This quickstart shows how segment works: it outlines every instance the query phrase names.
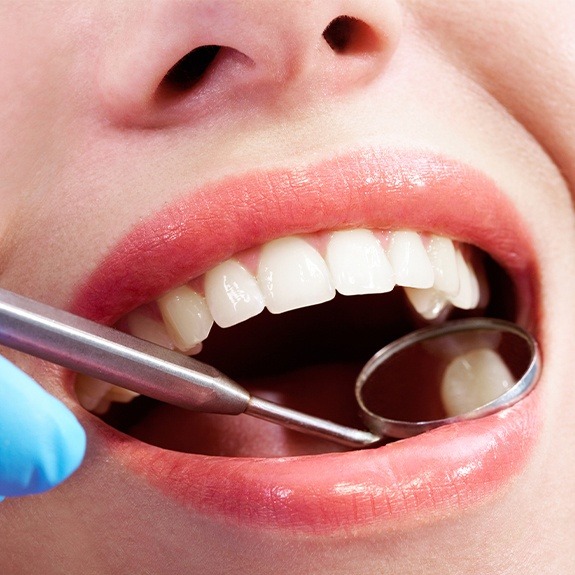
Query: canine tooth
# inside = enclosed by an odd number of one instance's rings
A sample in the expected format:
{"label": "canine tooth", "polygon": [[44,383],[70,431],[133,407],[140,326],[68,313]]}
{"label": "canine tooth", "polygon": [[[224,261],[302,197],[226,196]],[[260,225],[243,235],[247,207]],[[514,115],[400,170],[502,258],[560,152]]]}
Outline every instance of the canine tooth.
{"label": "canine tooth", "polygon": [[246,320],[260,313],[265,307],[264,298],[255,278],[239,263],[234,260],[227,260],[205,274],[205,295],[207,303],[215,322],[222,327],[228,327]]}
{"label": "canine tooth", "polygon": [[180,351],[187,352],[207,338],[213,324],[213,319],[204,298],[194,290],[184,285],[159,298],[158,305],[167,328],[176,346]]}
{"label": "canine tooth", "polygon": [[432,235],[427,246],[427,253],[431,263],[434,273],[434,283],[433,287],[437,290],[452,295],[456,295],[459,290],[459,278],[455,248],[452,240],[448,238]]}
{"label": "canine tooth", "polygon": [[321,256],[312,246],[302,239],[297,237],[289,237],[272,241],[264,246],[261,253],[258,271],[258,282],[266,301],[266,306],[271,313],[279,313],[328,301],[335,296],[335,290],[331,282],[329,271],[325,262]]}
{"label": "canine tooth", "polygon": [[327,246],[326,259],[336,290],[343,295],[355,295],[387,292],[392,290],[395,284],[393,271],[385,253],[379,242],[371,231],[363,229],[340,231],[333,233]]}
{"label": "canine tooth", "polygon": [[438,318],[450,306],[448,297],[445,293],[434,288],[421,289],[405,287],[404,290],[409,301],[418,314],[427,320],[433,320]]}
{"label": "canine tooth", "polygon": [[442,400],[448,416],[459,415],[473,410],[497,398],[514,384],[515,380],[499,354],[491,349],[481,348],[470,351],[455,358],[446,369],[441,384],[441,392]]}
{"label": "canine tooth", "polygon": [[164,323],[140,310],[136,309],[126,316],[126,325],[130,333],[136,337],[169,349],[173,349],[174,345],[167,331]]}
{"label": "canine tooth", "polygon": [[457,295],[450,298],[451,303],[455,306],[461,309],[473,309],[478,306],[480,297],[480,292],[478,280],[472,267],[466,261],[460,250],[456,250],[456,256],[459,279],[460,286]]}
{"label": "canine tooth", "polygon": [[77,376],[75,384],[75,391],[80,405],[89,411],[93,411],[97,408],[112,386],[110,383],[81,374]]}
{"label": "canine tooth", "polygon": [[396,231],[391,234],[387,255],[394,271],[396,284],[406,287],[421,288],[429,288],[433,286],[434,280],[434,274],[432,266],[419,234],[412,231]]}

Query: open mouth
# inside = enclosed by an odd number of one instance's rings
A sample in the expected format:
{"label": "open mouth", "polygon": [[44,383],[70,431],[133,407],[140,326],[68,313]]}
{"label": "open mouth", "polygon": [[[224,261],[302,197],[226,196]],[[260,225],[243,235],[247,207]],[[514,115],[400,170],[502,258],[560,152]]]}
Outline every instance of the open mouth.
{"label": "open mouth", "polygon": [[[71,311],[200,358],[267,400],[349,426],[361,427],[353,394],[355,380],[364,362],[383,345],[428,322],[441,322],[450,317],[482,315],[510,320],[537,332],[537,261],[529,233],[514,206],[491,179],[469,166],[424,152],[365,149],[306,167],[250,172],[198,187],[140,223],[119,242],[81,288]],[[454,423],[417,436],[370,449],[345,451],[339,446],[252,417],[191,413],[140,396],[121,406],[127,398],[124,391],[80,383],[77,395],[89,410],[104,412],[90,422],[107,456],[189,510],[253,525],[322,531],[437,512],[441,515],[484,501],[525,467],[539,436],[540,422],[536,392],[503,412],[475,420]]]}
{"label": "open mouth", "polygon": [[[120,318],[117,327],[138,337],[201,359],[224,372],[255,394],[283,405],[348,426],[362,427],[353,393],[355,378],[368,358],[386,344],[428,322],[441,322],[454,317],[485,315],[507,319],[515,319],[515,303],[511,281],[499,266],[479,249],[441,236],[408,230],[380,231],[358,228],[280,238],[235,255],[194,279]],[[246,416],[233,417],[189,412],[108,384],[79,377],[76,388],[80,403],[113,427],[137,439],[162,448],[189,453],[226,456],[279,456],[318,453],[343,449],[338,445],[283,429],[278,443],[278,431],[269,423],[253,421]],[[447,415],[439,397],[429,399],[429,413]]]}

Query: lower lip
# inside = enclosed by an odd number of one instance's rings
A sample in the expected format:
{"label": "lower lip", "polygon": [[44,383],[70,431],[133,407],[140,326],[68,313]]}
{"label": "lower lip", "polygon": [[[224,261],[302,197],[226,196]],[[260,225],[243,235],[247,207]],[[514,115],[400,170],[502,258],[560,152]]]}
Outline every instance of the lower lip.
{"label": "lower lip", "polygon": [[[538,406],[538,390],[512,408],[483,419],[454,424],[379,448],[345,453],[266,459],[211,457],[167,451],[125,436],[102,423],[96,423],[113,456],[191,512],[224,519],[236,524],[314,533],[325,533],[373,525],[396,526],[449,515],[485,502],[527,466],[541,429]],[[317,183],[310,174],[300,195],[319,209],[302,211],[289,185],[279,205],[268,191],[260,197],[257,187],[229,185],[193,194],[218,200],[198,203],[216,211],[223,205],[221,217],[229,218],[225,198],[239,189],[253,190],[255,207],[270,195],[270,210],[279,211],[259,230],[240,219],[215,233],[204,229],[186,202],[158,217],[159,222],[142,225],[100,266],[78,297],[73,311],[108,323],[124,310],[149,300],[181,279],[172,275],[189,273],[189,260],[198,260],[205,268],[233,252],[244,241],[264,242],[275,236],[319,229],[329,213],[335,227],[370,220],[374,227],[438,228],[447,234],[474,243],[503,262],[521,288],[523,305],[531,307],[533,269],[529,243],[520,223],[495,187],[480,175],[434,158],[410,156],[387,160],[385,178],[400,182],[402,186],[372,187],[371,168],[384,160],[368,154],[369,161],[348,160],[350,169],[331,182],[329,174],[338,174],[344,163],[340,160],[324,165]],[[346,186],[337,187],[340,180],[353,182],[356,178],[364,191],[353,203]],[[424,171],[429,182],[414,184],[408,176],[411,169],[416,175]],[[290,224],[295,230],[285,230],[285,212],[302,216]],[[164,228],[187,231],[161,235],[171,241],[153,242]],[[327,198],[317,192],[326,178],[332,192]],[[132,262],[151,273],[128,275]],[[494,224],[494,210],[506,219],[506,227]],[[461,210],[456,207],[466,202],[466,193],[475,210]],[[171,225],[174,214],[187,218],[179,226]],[[271,178],[247,178],[247,182],[267,181]],[[140,262],[140,253],[148,253],[145,264]],[[246,239],[234,237],[242,229]],[[150,245],[156,245],[154,253],[148,254]],[[156,285],[161,278],[166,285]]]}
{"label": "lower lip", "polygon": [[516,406],[486,418],[450,425],[415,437],[378,448],[344,453],[280,458],[237,458],[204,456],[167,451],[122,435],[103,424],[101,430],[112,453],[157,488],[192,512],[227,520],[233,524],[319,534],[378,525],[396,528],[439,517],[444,518],[485,502],[523,469],[528,461],[540,429],[536,390]]}

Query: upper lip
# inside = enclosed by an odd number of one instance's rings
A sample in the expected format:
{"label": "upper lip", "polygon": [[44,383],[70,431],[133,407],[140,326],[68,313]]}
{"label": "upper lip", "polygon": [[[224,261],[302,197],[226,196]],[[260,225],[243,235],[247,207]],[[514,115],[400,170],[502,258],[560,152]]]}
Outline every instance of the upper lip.
{"label": "upper lip", "polygon": [[396,152],[368,149],[324,162],[318,166],[251,173],[225,179],[182,196],[151,218],[136,227],[120,242],[87,280],[75,297],[72,311],[103,323],[111,323],[132,309],[200,275],[218,263],[241,251],[279,237],[322,230],[362,227],[377,229],[412,229],[440,234],[475,245],[493,256],[513,278],[520,291],[519,296],[525,308],[533,297],[532,279],[536,277],[535,260],[528,235],[511,203],[490,179],[468,166],[422,152]]}
{"label": "upper lip", "polygon": [[[366,149],[309,167],[248,173],[193,190],[132,230],[110,253],[77,293],[72,311],[103,323],[111,323],[128,311],[197,276],[236,253],[278,237],[321,230],[360,227],[379,229],[412,229],[437,233],[478,246],[500,263],[516,283],[520,309],[532,308],[531,318],[535,318],[537,264],[528,232],[510,201],[489,178],[474,169],[439,156],[421,152]],[[269,474],[261,461],[242,468],[241,474],[229,459],[209,463],[191,454],[173,453],[134,442],[115,442],[113,433],[104,432],[113,448],[153,482],[166,489],[185,504],[236,516],[241,506],[247,507],[250,522],[327,530],[348,524],[371,522],[378,516],[405,516],[446,505],[458,508],[479,499],[487,490],[495,489],[527,462],[537,431],[534,403],[530,397],[521,407],[515,406],[508,417],[494,417],[451,426],[456,431],[441,430],[370,452],[314,457],[317,481],[307,484],[304,461],[278,462]],[[376,476],[363,467],[368,458],[382,473]],[[351,457],[345,472],[335,473],[342,465],[337,457]],[[449,443],[457,441],[457,449],[450,451]],[[201,486],[189,491],[189,481]]]}

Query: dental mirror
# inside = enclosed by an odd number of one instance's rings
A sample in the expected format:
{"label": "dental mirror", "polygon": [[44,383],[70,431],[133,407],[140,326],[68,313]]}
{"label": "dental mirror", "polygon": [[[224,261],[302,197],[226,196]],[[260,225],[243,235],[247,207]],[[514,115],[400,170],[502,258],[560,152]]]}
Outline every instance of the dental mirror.
{"label": "dental mirror", "polygon": [[529,333],[513,323],[492,319],[471,319],[454,321],[416,331],[386,346],[368,361],[357,379],[356,397],[369,431],[348,427],[285,407],[252,395],[245,389],[210,365],[114,329],[0,288],[0,344],[4,345],[161,401],[193,411],[231,415],[247,414],[306,433],[325,438],[352,447],[364,447],[381,443],[385,440],[409,437],[449,423],[486,416],[512,405],[528,394],[537,382],[541,360],[536,342]]}
{"label": "dental mirror", "polygon": [[384,437],[405,438],[454,422],[482,417],[509,407],[527,395],[537,381],[540,369],[540,358],[536,342],[530,334],[515,324],[496,319],[481,318],[454,321],[416,331],[388,345],[373,356],[363,368],[356,382],[356,397],[365,423],[374,434]]}

